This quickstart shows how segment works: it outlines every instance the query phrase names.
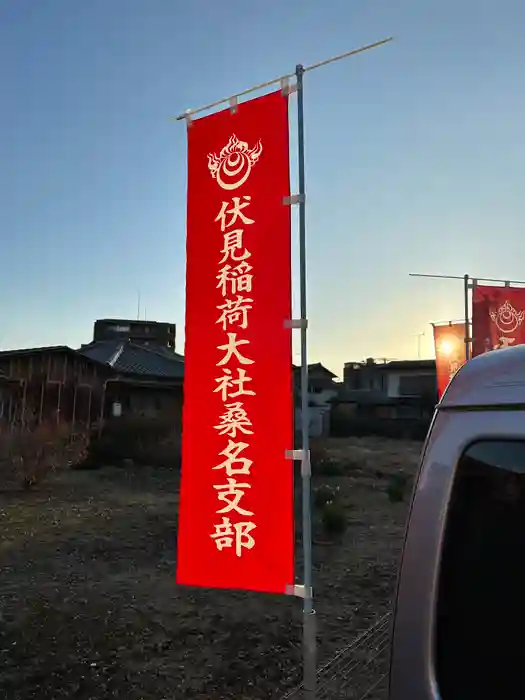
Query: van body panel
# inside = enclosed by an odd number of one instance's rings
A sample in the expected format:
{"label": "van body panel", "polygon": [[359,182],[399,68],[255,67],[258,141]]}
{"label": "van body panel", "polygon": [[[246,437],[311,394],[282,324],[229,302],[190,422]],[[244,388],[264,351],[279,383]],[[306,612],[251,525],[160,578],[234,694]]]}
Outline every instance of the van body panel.
{"label": "van body panel", "polygon": [[[525,347],[516,348],[487,354],[470,362],[453,379],[438,408],[427,440],[418,477],[415,485],[398,581],[398,588],[394,619],[390,675],[390,700],[440,700],[434,673],[433,646],[437,583],[448,505],[457,463],[463,453],[470,444],[479,440],[525,439],[525,410],[517,410],[517,403],[525,404]],[[498,371],[477,389],[470,384],[473,378],[479,379],[483,372],[469,369],[469,365],[484,366],[492,374],[499,363],[505,362],[504,357],[520,356],[519,370],[523,381],[519,382],[515,376],[511,383],[501,383],[506,372]],[[462,385],[476,403],[469,405],[463,404],[463,410],[442,410],[448,408],[458,409],[464,399],[453,390],[455,384]],[[507,377],[516,372],[518,363],[511,359],[512,368],[506,373]],[[520,403],[515,390],[518,385],[522,385]],[[478,410],[484,404],[492,409]],[[491,356],[501,356],[495,363]]]}
{"label": "van body panel", "polygon": [[465,408],[481,406],[490,406],[520,404],[525,406],[525,345],[489,352],[474,358],[461,367],[449,384],[441,399],[439,408]]}

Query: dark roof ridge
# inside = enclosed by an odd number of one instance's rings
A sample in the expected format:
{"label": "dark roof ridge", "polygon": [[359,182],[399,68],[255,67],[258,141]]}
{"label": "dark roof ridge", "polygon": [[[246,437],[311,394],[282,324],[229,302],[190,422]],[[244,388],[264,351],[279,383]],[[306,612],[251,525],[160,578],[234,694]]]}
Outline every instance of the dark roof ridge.
{"label": "dark roof ridge", "polygon": [[43,346],[33,347],[2,350],[0,351],[0,355],[16,354],[25,353],[48,351],[66,351],[77,352],[69,346],[65,345],[55,345],[53,346]]}
{"label": "dark roof ridge", "polygon": [[153,346],[146,346],[139,343],[135,343],[130,340],[124,341],[129,345],[133,347],[153,353],[169,360],[173,359],[180,362],[184,360],[184,356],[179,354],[180,353],[173,352],[174,357],[172,357],[166,352],[161,351],[160,349]]}
{"label": "dark roof ridge", "polygon": [[55,346],[46,346],[27,348],[16,349],[0,351],[0,357],[2,356],[9,357],[7,356],[28,355],[49,352],[59,352],[68,353],[75,356],[80,359],[87,361],[99,366],[107,367],[107,363],[106,363],[83,353],[82,350],[78,350],[66,345],[59,345]]}
{"label": "dark roof ridge", "polygon": [[140,343],[136,343],[129,339],[109,339],[94,341],[84,345],[77,351],[81,353],[92,348],[106,346],[115,347],[115,350],[125,347],[151,353],[168,360],[173,360],[179,362],[184,362],[184,356],[174,352],[172,357],[170,353],[159,348],[144,345]]}

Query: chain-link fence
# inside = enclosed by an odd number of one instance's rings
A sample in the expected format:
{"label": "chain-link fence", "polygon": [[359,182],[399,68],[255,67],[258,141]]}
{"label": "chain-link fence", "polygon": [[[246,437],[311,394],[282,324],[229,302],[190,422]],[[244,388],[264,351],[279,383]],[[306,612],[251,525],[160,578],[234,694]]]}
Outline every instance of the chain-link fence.
{"label": "chain-link fence", "polygon": [[[387,700],[389,652],[391,636],[391,625],[392,613],[388,612],[371,626],[356,637],[351,643],[341,650],[326,664],[317,671],[317,700]],[[281,700],[298,700],[302,697],[303,687],[301,683],[283,696]]]}

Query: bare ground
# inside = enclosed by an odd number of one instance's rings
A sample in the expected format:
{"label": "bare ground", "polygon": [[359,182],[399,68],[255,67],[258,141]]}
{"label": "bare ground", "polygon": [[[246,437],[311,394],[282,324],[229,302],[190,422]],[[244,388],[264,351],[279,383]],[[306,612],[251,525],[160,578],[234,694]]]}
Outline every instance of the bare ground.
{"label": "bare ground", "polygon": [[[301,679],[301,604],[297,599],[240,592],[187,589],[174,585],[178,491],[178,474],[166,469],[106,467],[93,472],[67,471],[55,474],[31,493],[0,493],[0,698],[7,700],[92,700],[235,699],[280,698]],[[340,544],[314,546],[314,579],[321,665],[390,609],[408,499],[392,505],[385,492],[390,474],[400,469],[414,474],[421,445],[375,439],[326,441],[321,449],[343,466],[343,477],[316,476],[313,483],[338,485],[350,524]],[[346,679],[345,697],[357,697],[377,679],[372,673],[359,680],[347,662],[340,675]]]}

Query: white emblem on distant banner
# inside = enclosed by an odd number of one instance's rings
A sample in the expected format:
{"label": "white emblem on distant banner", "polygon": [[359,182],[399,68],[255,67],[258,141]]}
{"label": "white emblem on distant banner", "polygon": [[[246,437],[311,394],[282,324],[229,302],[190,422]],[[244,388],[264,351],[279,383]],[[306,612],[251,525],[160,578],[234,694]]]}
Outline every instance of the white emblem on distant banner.
{"label": "white emblem on distant banner", "polygon": [[501,305],[497,311],[490,311],[491,320],[495,323],[498,329],[503,333],[509,334],[515,332],[521,325],[525,317],[525,311],[517,311],[508,300]]}
{"label": "white emblem on distant banner", "polygon": [[212,176],[223,190],[235,190],[246,182],[251,172],[252,167],[256,164],[262,153],[263,148],[260,139],[252,149],[250,149],[247,142],[241,141],[233,134],[227,144],[220,152],[219,156],[212,154],[208,154],[208,167]]}

